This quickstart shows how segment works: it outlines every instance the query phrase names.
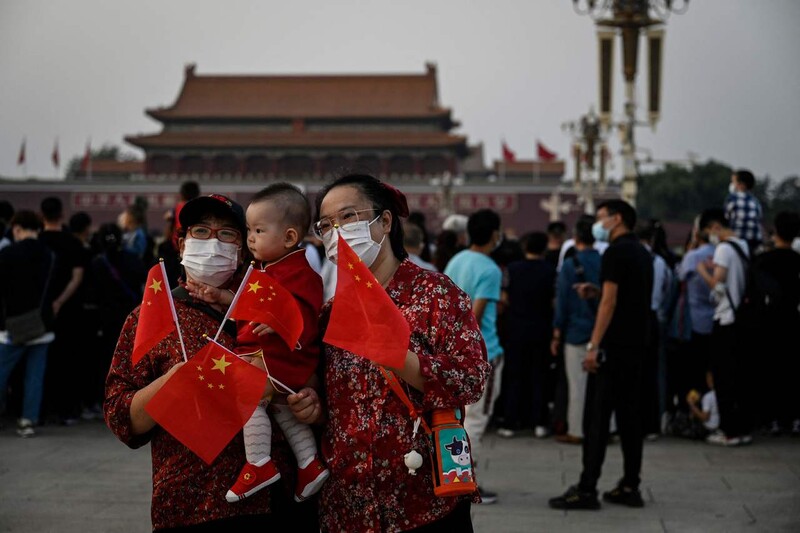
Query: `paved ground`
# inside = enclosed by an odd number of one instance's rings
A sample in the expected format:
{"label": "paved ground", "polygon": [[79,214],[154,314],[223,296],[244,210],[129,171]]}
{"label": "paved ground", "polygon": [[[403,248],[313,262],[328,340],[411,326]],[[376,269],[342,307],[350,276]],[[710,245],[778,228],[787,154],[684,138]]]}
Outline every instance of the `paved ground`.
{"label": "paved ground", "polygon": [[[646,507],[638,510],[606,506],[601,511],[563,512],[548,509],[546,499],[560,493],[578,478],[581,448],[556,443],[551,439],[537,440],[528,435],[506,440],[491,435],[486,449],[489,456],[480,478],[485,486],[500,493],[499,504],[474,508],[474,524],[477,532],[582,531],[602,532],[607,531],[663,532],[800,531],[800,439],[764,437],[746,448],[724,449],[684,440],[666,439],[646,444],[643,476]],[[9,426],[0,431],[0,532],[112,533],[149,531],[150,464],[148,447],[134,452],[121,445],[100,422],[91,422],[70,428],[46,426],[35,439],[21,440]],[[618,446],[610,447],[601,489],[611,488],[622,471]]]}

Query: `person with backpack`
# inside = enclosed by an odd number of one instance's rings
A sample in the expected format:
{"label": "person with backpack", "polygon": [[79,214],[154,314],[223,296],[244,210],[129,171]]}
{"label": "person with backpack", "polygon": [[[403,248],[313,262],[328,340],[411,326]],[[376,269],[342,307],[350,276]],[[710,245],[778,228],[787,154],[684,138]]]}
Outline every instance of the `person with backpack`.
{"label": "person with backpack", "polygon": [[564,363],[568,384],[568,400],[567,433],[555,436],[557,441],[569,444],[580,444],[583,439],[583,417],[585,393],[588,376],[581,366],[586,355],[585,347],[591,336],[597,310],[597,299],[581,299],[574,287],[577,283],[590,283],[599,286],[601,257],[599,252],[593,247],[595,240],[591,233],[595,218],[591,215],[582,215],[576,223],[574,230],[575,254],[566,260],[558,275],[556,285],[556,300],[551,347],[551,354],[556,357],[563,342],[564,348]]}
{"label": "person with backpack", "polygon": [[748,331],[746,320],[737,312],[744,298],[748,265],[750,254],[747,242],[736,235],[722,209],[712,208],[704,211],[701,215],[699,226],[700,231],[706,232],[710,243],[716,246],[711,263],[707,261],[698,263],[697,271],[712,291],[712,296],[717,305],[714,310],[710,361],[718,402],[721,421],[720,430],[707,438],[707,443],[725,446],[737,446],[751,443],[749,405],[747,397],[746,373],[752,369],[746,368],[747,356],[746,344],[747,336],[742,334]]}
{"label": "person with backpack", "polygon": [[[800,435],[800,395],[794,382],[800,368],[797,356],[788,347],[793,346],[800,326],[800,254],[792,250],[792,241],[800,230],[800,212],[780,212],[774,219],[773,249],[758,255],[753,263],[762,292],[767,292],[759,298],[765,305],[762,322],[764,326],[762,336],[767,342],[766,356],[770,358],[769,369],[770,374],[763,381],[763,399],[765,408],[759,410],[769,415],[770,433],[776,435],[791,428],[792,435]],[[777,290],[769,290],[768,284]]]}

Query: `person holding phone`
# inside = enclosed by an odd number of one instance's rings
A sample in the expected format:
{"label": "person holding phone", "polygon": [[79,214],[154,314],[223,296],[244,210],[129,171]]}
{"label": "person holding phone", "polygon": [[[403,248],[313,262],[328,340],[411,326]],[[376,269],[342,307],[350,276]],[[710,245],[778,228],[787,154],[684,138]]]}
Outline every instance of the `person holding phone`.
{"label": "person holding phone", "polygon": [[632,232],[636,222],[636,210],[626,202],[614,199],[598,205],[597,220],[592,229],[594,239],[611,242],[602,257],[599,287],[589,282],[575,284],[575,288],[580,297],[599,299],[596,321],[586,351],[583,367],[589,374],[584,415],[583,470],[578,484],[571,487],[561,496],[549,500],[550,507],[558,509],[598,509],[597,486],[605,456],[611,413],[615,413],[623,453],[624,475],[614,490],[603,493],[604,501],[638,508],[644,505],[639,489],[643,444],[643,415],[641,408],[646,393],[643,369],[650,332],[649,314],[653,281],[652,257]]}

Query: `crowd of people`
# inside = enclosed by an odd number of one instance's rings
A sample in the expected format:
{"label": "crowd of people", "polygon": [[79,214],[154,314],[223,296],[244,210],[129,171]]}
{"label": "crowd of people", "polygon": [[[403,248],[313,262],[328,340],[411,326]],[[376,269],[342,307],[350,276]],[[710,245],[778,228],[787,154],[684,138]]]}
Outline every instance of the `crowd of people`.
{"label": "crowd of people", "polygon": [[[153,529],[282,524],[310,531],[347,529],[393,531],[471,530],[470,504],[496,502],[498,495],[482,486],[460,497],[435,496],[430,461],[423,461],[417,476],[403,459],[409,449],[433,456],[432,444],[412,415],[450,408],[469,436],[468,450],[458,447],[478,473],[487,453],[481,440],[493,425],[504,439],[527,434],[582,446],[583,468],[579,482],[549,504],[558,509],[598,509],[597,486],[608,440],[620,439],[625,473],[616,487],[602,495],[605,501],[636,507],[644,505],[639,489],[644,439],[666,434],[705,439],[710,445],[749,445],[755,432],[800,434],[800,400],[790,381],[798,364],[787,347],[800,321],[800,212],[781,212],[768,224],[753,193],[754,177],[741,169],[733,174],[728,199],[699,213],[683,249],[670,249],[662,223],[638,218],[635,209],[621,200],[607,200],[569,227],[559,221],[517,238],[504,228],[499,214],[489,209],[446,218],[439,232],[431,232],[422,213],[409,213],[403,193],[373,177],[354,174],[334,180],[316,196],[316,217],[303,193],[288,184],[271,185],[256,195],[247,210],[223,195],[201,196],[196,183],[184,183],[177,208],[165,214],[163,234],[156,236],[146,228],[146,205],[138,201],[95,231],[89,214],[77,212],[68,219],[58,198],[43,199],[39,213],[0,205],[3,239],[0,243],[0,407],[18,416],[17,434],[31,438],[45,421],[70,425],[102,417],[121,441],[134,448],[150,443],[153,457]],[[259,407],[243,430],[208,466],[153,421],[144,406],[184,363],[173,333],[149,352],[146,363],[130,364],[147,270],[163,257],[188,354],[201,349],[202,333],[217,330],[250,261],[279,280],[305,308],[304,350],[284,349],[272,328],[246,322],[226,322],[219,340],[252,364],[284,375],[292,390],[277,390],[269,381]],[[392,369],[321,341],[335,301],[338,237],[351,245],[410,325],[411,339],[404,365]]]}

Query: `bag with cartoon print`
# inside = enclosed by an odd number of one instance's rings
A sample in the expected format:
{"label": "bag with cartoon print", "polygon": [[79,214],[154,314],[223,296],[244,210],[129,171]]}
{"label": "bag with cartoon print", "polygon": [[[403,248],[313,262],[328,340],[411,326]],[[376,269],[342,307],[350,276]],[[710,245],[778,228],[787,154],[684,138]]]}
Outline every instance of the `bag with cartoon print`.
{"label": "bag with cartoon print", "polygon": [[462,417],[462,409],[436,409],[432,412],[431,425],[434,454],[433,476],[434,494],[440,497],[447,497],[471,494],[477,491],[477,485],[474,474],[469,438],[466,431],[460,421]]}

